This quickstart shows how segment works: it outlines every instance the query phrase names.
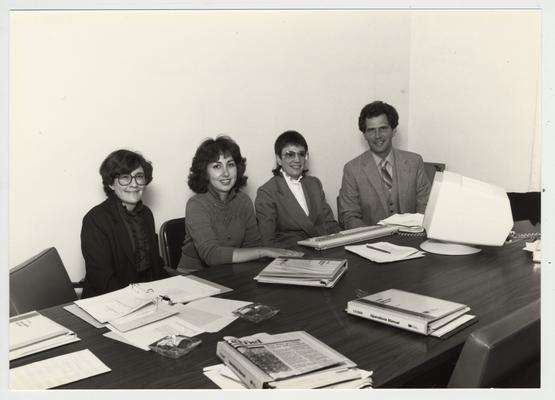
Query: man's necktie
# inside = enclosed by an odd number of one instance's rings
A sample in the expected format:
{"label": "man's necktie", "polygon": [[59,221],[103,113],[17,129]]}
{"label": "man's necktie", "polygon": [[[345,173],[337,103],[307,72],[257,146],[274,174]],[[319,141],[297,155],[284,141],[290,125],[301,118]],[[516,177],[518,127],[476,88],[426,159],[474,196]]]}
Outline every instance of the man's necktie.
{"label": "man's necktie", "polygon": [[386,161],[385,159],[380,162],[380,166],[382,179],[386,188],[390,191],[392,187],[392,178],[387,168],[388,164],[389,164],[387,160]]}

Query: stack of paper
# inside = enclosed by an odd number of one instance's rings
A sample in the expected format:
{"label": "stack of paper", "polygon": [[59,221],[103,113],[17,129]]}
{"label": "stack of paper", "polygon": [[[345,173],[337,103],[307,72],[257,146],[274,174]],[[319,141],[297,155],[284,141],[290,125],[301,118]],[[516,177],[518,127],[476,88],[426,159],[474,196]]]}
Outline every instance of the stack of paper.
{"label": "stack of paper", "polygon": [[420,213],[406,213],[402,214],[395,214],[389,217],[378,222],[378,225],[393,226],[399,227],[399,232],[419,233],[424,231],[423,225],[423,219],[424,215]]}
{"label": "stack of paper", "polygon": [[418,294],[395,289],[389,289],[377,293],[356,299],[348,302],[346,312],[350,314],[421,334],[443,338],[459,329],[476,321],[475,316],[467,314],[471,309],[467,305]]}
{"label": "stack of paper", "polygon": [[[170,278],[149,282],[132,284],[122,289],[110,292],[102,295],[76,301],[75,304],[80,308],[81,312],[71,311],[78,316],[83,314],[94,319],[95,324],[101,325],[108,322],[117,324],[122,322],[132,328],[134,322],[138,325],[151,322],[167,317],[172,314],[169,308],[157,306],[161,304],[161,299],[170,304],[177,303],[182,303],[206,297],[231,291],[231,289],[196,277],[179,275]],[[138,320],[133,322],[134,318]]]}
{"label": "stack of paper", "polygon": [[[239,380],[248,388],[304,389],[317,388],[351,388],[367,386],[371,383],[371,372],[359,370],[355,363],[302,330],[272,335],[265,333],[260,333],[242,338],[226,337],[217,344],[217,355],[235,375],[234,376],[218,368],[226,376],[228,383]],[[215,375],[214,368],[211,374]]]}
{"label": "stack of paper", "polygon": [[260,272],[254,279],[260,282],[326,287],[333,287],[347,269],[347,260],[325,259],[289,258],[280,258],[275,259]]}
{"label": "stack of paper", "polygon": [[399,261],[422,257],[425,255],[425,252],[419,250],[411,247],[395,245],[387,242],[378,242],[376,243],[360,245],[345,246],[345,249],[377,263],[383,263]]}
{"label": "stack of paper", "polygon": [[[224,364],[218,364],[203,368],[203,374],[206,376],[222,389],[249,389],[246,385],[242,383],[239,377],[229,368]],[[351,368],[355,377],[354,379],[323,387],[326,389],[358,389],[372,386],[372,371],[368,371],[357,368]],[[291,380],[289,380],[289,385],[282,388],[296,389],[300,387]]]}
{"label": "stack of paper", "polygon": [[23,314],[15,316],[10,318],[9,337],[9,359],[13,360],[21,357],[80,340],[74,332],[35,311]]}
{"label": "stack of paper", "polygon": [[[67,310],[96,326],[107,326],[111,331],[104,335],[148,351],[150,344],[168,335],[175,335],[194,336],[211,329],[217,329],[217,323],[209,324],[214,319],[218,319],[217,310],[206,311],[205,314],[189,305],[184,306],[183,303],[231,291],[229,288],[192,276],[180,276],[149,282],[133,284],[125,288],[102,295],[76,301],[78,308]],[[234,309],[249,303],[243,302],[237,302],[230,306]],[[204,302],[208,304],[224,300],[218,299],[212,299]],[[229,319],[225,319],[226,324],[235,319],[229,311]],[[198,322],[203,322],[206,326]]]}
{"label": "stack of paper", "polygon": [[210,297],[197,300],[189,303],[185,305],[179,304],[171,306],[175,312],[173,316],[123,332],[111,324],[106,325],[111,331],[104,336],[129,344],[147,351],[150,350],[149,345],[166,336],[173,335],[182,335],[192,337],[204,332],[217,332],[238,318],[233,313],[233,311],[251,303],[243,301],[214,298]]}

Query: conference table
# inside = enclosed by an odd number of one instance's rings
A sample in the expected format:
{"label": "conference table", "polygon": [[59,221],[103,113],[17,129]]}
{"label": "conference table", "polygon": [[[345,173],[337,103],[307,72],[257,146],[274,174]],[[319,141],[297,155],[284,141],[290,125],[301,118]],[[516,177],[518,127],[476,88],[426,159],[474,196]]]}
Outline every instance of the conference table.
{"label": "conference table", "polygon": [[[199,336],[203,343],[189,354],[179,359],[166,358],[102,336],[108,328],[97,329],[67,311],[61,306],[40,310],[43,314],[75,331],[81,340],[67,345],[10,362],[11,368],[59,355],[88,348],[112,371],[60,387],[70,389],[214,389],[218,387],[202,373],[203,368],[222,362],[216,355],[216,343],[225,336],[241,337],[261,332],[272,334],[298,330],[306,331],[352,360],[361,368],[373,371],[374,387],[418,387],[420,378],[455,361],[468,335],[474,330],[494,321],[540,297],[541,267],[532,262],[531,254],[523,250],[524,241],[517,241],[498,247],[482,247],[482,251],[474,255],[450,256],[427,254],[421,258],[383,264],[378,264],[347,251],[342,247],[320,251],[304,248],[305,257],[348,259],[348,270],[334,288],[324,288],[258,283],[252,279],[269,263],[269,259],[237,264],[206,268],[194,275],[234,289],[218,297],[248,301],[255,301],[279,308],[280,312],[273,317],[257,324],[243,320],[236,320],[217,333],[204,333]],[[345,310],[348,301],[356,298],[356,288],[372,293],[390,288],[394,288],[467,304],[478,318],[477,322],[445,339],[417,334],[347,314]],[[423,237],[394,235],[372,241],[387,241],[395,244],[416,247],[422,242]]]}

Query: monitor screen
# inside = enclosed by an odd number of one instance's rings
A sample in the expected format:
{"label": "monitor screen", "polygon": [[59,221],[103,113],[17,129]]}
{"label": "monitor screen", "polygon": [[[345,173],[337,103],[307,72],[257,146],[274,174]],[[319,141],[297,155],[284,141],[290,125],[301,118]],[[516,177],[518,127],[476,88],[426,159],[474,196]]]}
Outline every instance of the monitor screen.
{"label": "monitor screen", "polygon": [[512,215],[509,201],[506,191],[499,187],[451,172],[446,171],[442,173],[436,173],[424,216],[423,225],[430,243],[423,243],[421,247],[426,251],[442,254],[469,254],[480,251],[480,249],[464,245],[476,245],[499,246],[503,245],[513,225]]}

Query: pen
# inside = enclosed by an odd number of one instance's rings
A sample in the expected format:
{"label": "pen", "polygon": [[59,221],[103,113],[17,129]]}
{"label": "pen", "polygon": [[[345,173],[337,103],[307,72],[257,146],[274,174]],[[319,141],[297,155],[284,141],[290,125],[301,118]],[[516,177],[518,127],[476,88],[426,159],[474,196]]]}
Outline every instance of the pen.
{"label": "pen", "polygon": [[372,246],[368,244],[367,243],[366,247],[374,250],[389,254],[391,254],[391,252],[383,249]]}

